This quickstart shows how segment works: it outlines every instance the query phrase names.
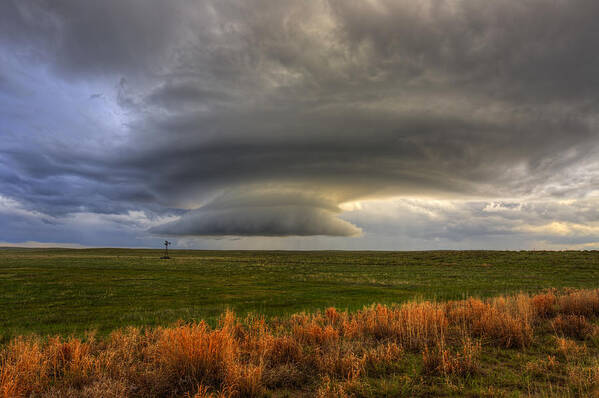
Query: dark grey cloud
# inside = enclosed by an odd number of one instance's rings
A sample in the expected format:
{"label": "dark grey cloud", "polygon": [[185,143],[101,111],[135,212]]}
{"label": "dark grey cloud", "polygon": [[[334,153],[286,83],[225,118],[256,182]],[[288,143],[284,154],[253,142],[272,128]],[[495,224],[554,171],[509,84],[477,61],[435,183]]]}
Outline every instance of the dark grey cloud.
{"label": "dark grey cloud", "polygon": [[182,37],[185,26],[180,23],[185,19],[184,2],[174,2],[170,4],[160,1],[107,1],[87,3],[68,0],[30,0],[24,1],[8,0],[2,4],[2,14],[0,18],[0,31],[8,48],[29,60],[46,62],[66,79],[70,79],[87,76],[91,74],[134,73],[160,70],[161,63],[168,59],[170,46]]}
{"label": "dark grey cloud", "polygon": [[[598,187],[597,148],[599,40],[599,3],[590,0],[394,1],[187,1],[160,2],[122,1],[85,2],[5,1],[0,8],[0,59],[11,61],[0,67],[0,87],[11,87],[11,95],[0,97],[3,119],[0,134],[11,132],[12,143],[0,151],[0,194],[19,200],[26,208],[58,216],[84,211],[100,214],[121,214],[140,209],[153,217],[181,215],[180,220],[153,227],[152,232],[179,235],[301,236],[314,235],[351,236],[386,225],[359,218],[339,219],[340,203],[396,196],[470,200],[468,207],[457,212],[479,221],[453,220],[444,225],[420,223],[420,238],[462,239],[475,234],[509,234],[522,226],[506,221],[513,217],[530,226],[545,225],[545,213],[562,223],[593,223],[598,215],[587,209],[569,213],[551,202],[571,198],[581,201]],[[533,209],[529,218],[524,211],[498,218],[477,216],[492,198],[516,198],[520,207],[524,197],[545,201],[546,213]]]}

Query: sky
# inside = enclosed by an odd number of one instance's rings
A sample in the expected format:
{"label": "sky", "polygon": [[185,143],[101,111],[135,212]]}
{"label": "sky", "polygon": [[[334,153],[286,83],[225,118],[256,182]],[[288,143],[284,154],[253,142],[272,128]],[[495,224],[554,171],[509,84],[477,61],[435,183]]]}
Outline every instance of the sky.
{"label": "sky", "polygon": [[102,0],[5,0],[0,3],[0,246],[157,247],[168,238],[175,248],[218,249],[357,249],[380,250],[466,249],[599,249],[599,3],[595,0],[237,0]]}

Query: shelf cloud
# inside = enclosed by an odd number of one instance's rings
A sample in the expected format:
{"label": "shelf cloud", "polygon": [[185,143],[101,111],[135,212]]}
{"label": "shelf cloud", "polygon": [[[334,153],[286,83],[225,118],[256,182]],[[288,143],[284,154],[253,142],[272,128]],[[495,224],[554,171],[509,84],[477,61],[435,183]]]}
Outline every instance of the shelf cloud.
{"label": "shelf cloud", "polygon": [[286,206],[271,207],[228,209],[217,211],[212,211],[201,209],[186,214],[179,220],[153,228],[151,232],[159,234],[192,236],[196,235],[205,236],[217,235],[252,236],[307,236],[318,235],[341,236],[354,236],[359,234],[360,230],[348,222],[334,217],[331,213],[323,210],[308,207]]}

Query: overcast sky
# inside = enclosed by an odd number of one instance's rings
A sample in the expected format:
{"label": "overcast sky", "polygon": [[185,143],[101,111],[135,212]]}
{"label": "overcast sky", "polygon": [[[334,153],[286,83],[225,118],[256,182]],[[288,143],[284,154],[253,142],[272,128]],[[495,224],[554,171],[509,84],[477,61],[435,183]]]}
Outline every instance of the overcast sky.
{"label": "overcast sky", "polygon": [[599,2],[595,0],[238,0],[190,1],[134,0],[3,0],[0,7],[0,245],[158,246],[166,237],[180,248],[302,249],[599,249]]}

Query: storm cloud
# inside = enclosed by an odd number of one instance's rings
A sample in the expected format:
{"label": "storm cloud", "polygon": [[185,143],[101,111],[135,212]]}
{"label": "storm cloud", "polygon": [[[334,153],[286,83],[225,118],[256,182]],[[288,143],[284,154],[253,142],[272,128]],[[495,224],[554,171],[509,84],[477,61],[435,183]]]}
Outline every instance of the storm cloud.
{"label": "storm cloud", "polygon": [[[8,0],[0,5],[0,195],[19,204],[12,205],[57,221],[71,220],[77,214],[92,214],[107,218],[143,213],[146,221],[130,235],[279,237],[323,235],[362,242],[359,247],[376,247],[381,240],[396,248],[398,235],[419,249],[438,238],[447,245],[477,246],[498,238],[511,248],[525,237],[550,244],[592,244],[599,241],[594,229],[599,179],[598,145],[599,47],[599,2],[588,0],[502,0],[487,2],[473,0],[273,1],[104,1],[91,4],[76,1]],[[518,212],[488,210],[499,203],[513,203]],[[445,206],[424,217],[423,209],[438,200]],[[486,240],[474,244],[468,239],[484,236]],[[11,240],[10,232],[4,231],[0,240]]]}

